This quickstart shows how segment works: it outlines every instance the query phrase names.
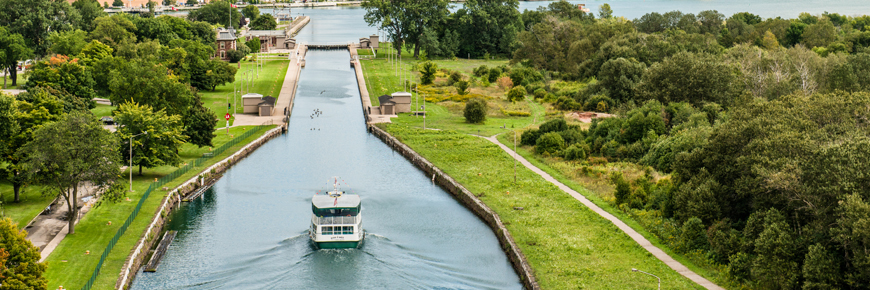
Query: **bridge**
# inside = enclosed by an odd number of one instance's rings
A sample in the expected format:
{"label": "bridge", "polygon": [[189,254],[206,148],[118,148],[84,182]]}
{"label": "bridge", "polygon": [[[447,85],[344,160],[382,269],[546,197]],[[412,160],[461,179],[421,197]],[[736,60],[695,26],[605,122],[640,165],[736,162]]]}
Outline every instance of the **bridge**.
{"label": "bridge", "polygon": [[349,49],[349,47],[354,46],[355,46],[355,43],[351,42],[346,42],[348,43],[315,43],[305,44],[309,50],[340,50]]}

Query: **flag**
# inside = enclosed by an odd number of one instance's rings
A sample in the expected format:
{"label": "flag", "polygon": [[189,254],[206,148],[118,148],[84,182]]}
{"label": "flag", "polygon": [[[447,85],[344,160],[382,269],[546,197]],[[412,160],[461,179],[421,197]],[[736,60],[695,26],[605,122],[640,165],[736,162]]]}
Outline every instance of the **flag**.
{"label": "flag", "polygon": [[334,201],[334,206],[338,205],[337,204],[337,196]]}

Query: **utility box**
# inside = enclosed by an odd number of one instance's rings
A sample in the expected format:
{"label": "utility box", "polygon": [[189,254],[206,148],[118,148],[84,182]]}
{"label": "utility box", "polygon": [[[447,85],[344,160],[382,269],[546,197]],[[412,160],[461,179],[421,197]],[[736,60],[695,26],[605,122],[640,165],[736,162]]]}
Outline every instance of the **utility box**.
{"label": "utility box", "polygon": [[369,44],[371,48],[378,49],[379,47],[379,36],[377,35],[371,35],[369,38],[370,43]]}
{"label": "utility box", "polygon": [[395,103],[395,113],[404,113],[411,112],[411,108],[412,94],[408,92],[396,92],[391,95],[391,101]]}
{"label": "utility box", "polygon": [[252,113],[259,114],[259,104],[262,103],[262,95],[254,93],[249,93],[242,96],[243,113],[247,114]]}

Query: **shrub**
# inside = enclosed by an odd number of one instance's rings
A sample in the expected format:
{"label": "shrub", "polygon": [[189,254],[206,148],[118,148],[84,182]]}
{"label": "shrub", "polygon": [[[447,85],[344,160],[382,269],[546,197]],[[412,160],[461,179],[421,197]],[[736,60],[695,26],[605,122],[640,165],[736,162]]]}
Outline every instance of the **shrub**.
{"label": "shrub", "polygon": [[473,72],[474,76],[479,77],[488,76],[489,72],[489,68],[485,65],[481,65],[480,67],[474,69]]}
{"label": "shrub", "polygon": [[615,190],[614,196],[616,200],[616,204],[619,205],[625,203],[631,194],[631,190],[629,182],[625,179],[622,173],[623,172],[615,171],[610,175],[610,180],[615,186],[616,192]]}
{"label": "shrub", "polygon": [[555,132],[563,131],[567,129],[567,123],[564,119],[560,118],[558,118],[546,122],[539,127],[540,132],[542,133]]}
{"label": "shrub", "polygon": [[539,154],[547,153],[552,154],[560,151],[565,147],[565,142],[559,134],[555,132],[549,132],[551,133],[546,133],[540,136],[537,141],[535,151]]}
{"label": "shrub", "polygon": [[562,110],[566,110],[570,111],[581,110],[583,109],[583,105],[577,102],[573,99],[569,97],[563,96],[557,99],[554,104],[557,109]]}
{"label": "shrub", "polygon": [[454,85],[457,90],[457,93],[460,95],[465,95],[468,93],[469,83],[468,81],[462,80],[461,81],[457,81]]}
{"label": "shrub", "polygon": [[586,101],[584,105],[585,110],[593,111],[598,109],[599,103],[604,102],[605,104],[605,109],[613,107],[613,100],[608,97],[604,95],[598,95],[590,96]]}
{"label": "shrub", "polygon": [[497,68],[493,68],[488,71],[488,81],[491,83],[493,83],[497,81],[502,72],[501,69]]}
{"label": "shrub", "polygon": [[509,91],[507,95],[507,99],[512,102],[520,101],[523,100],[526,92],[525,88],[522,86],[516,86]]}
{"label": "shrub", "polygon": [[537,99],[541,99],[546,97],[547,93],[547,91],[542,88],[540,88],[534,91],[534,98]]}
{"label": "shrub", "polygon": [[587,148],[584,148],[586,144],[580,143],[575,143],[564,150],[563,155],[564,159],[569,160],[582,160],[586,158],[587,154]]}
{"label": "shrub", "polygon": [[435,75],[437,71],[437,64],[430,62],[427,62],[423,63],[420,71],[421,75],[421,83],[424,85],[432,84],[435,79]]}
{"label": "shrub", "polygon": [[456,83],[457,82],[462,80],[462,74],[458,71],[452,71],[448,78],[448,85],[452,85]]}
{"label": "shrub", "polygon": [[510,78],[505,76],[506,77],[501,77],[497,79],[497,83],[500,88],[505,90],[512,87],[513,85],[513,83]]}
{"label": "shrub", "polygon": [[569,129],[562,131],[559,132],[559,133],[565,141],[567,145],[569,145],[580,142],[585,139],[585,135],[581,129],[577,128],[571,128],[573,129]]}
{"label": "shrub", "polygon": [[524,131],[521,135],[521,144],[524,145],[532,146],[536,145],[537,141],[541,134],[539,130],[533,129],[529,129],[531,130]]}
{"label": "shrub", "polygon": [[709,244],[706,233],[706,228],[698,217],[691,217],[681,226],[681,233],[679,237],[680,248],[685,254],[694,250],[705,250],[709,249]]}
{"label": "shrub", "polygon": [[468,123],[480,123],[484,122],[486,118],[487,104],[485,100],[480,98],[475,98],[467,100],[464,110],[464,117]]}
{"label": "shrub", "polygon": [[238,63],[241,59],[245,57],[245,53],[243,51],[230,49],[232,50],[227,50],[227,54],[230,63]]}

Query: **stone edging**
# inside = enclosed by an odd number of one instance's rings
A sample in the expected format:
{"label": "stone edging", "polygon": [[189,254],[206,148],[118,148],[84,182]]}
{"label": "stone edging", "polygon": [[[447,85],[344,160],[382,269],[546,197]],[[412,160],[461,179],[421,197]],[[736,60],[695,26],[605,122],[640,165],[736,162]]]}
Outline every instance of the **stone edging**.
{"label": "stone edging", "polygon": [[458,201],[471,210],[493,230],[525,288],[535,290],[540,289],[530,265],[509,232],[501,221],[499,216],[467,189],[413,150],[393,136],[376,126],[370,126],[371,132],[389,146],[398,152],[409,161],[427,174],[433,176],[433,181],[452,194]]}
{"label": "stone edging", "polygon": [[155,213],[149,226],[142,234],[136,246],[128,256],[116,282],[115,289],[126,289],[131,284],[136,273],[147,255],[148,251],[158,239],[156,238],[163,229],[171,212],[178,207],[183,196],[195,190],[207,182],[206,180],[219,178],[221,174],[262,145],[283,132],[283,124],[269,131],[262,136],[243,147],[233,154],[211,166],[167,193],[163,199],[162,204]]}

